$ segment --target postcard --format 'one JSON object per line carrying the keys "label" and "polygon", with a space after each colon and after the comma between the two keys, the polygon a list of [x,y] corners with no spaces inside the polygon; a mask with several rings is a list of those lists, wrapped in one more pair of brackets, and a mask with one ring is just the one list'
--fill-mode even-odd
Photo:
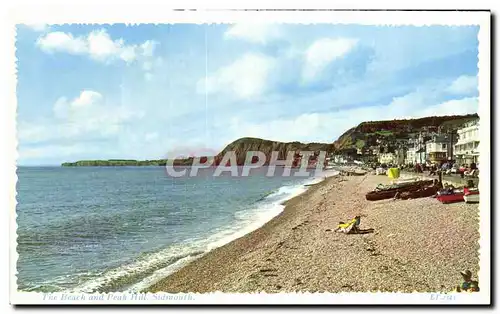
{"label": "postcard", "polygon": [[18,156],[12,174],[13,201],[10,205],[11,304],[487,304],[491,303],[490,260],[490,11],[350,11],[166,10],[134,7],[121,16],[122,11],[93,13],[88,9],[60,14],[16,14],[12,41],[15,47],[13,107],[17,131],[12,136],[12,155]]}

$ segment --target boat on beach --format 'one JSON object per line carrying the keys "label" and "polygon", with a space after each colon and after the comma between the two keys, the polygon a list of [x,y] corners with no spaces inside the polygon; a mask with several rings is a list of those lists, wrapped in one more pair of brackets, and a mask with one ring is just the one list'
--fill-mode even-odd
{"label": "boat on beach", "polygon": [[464,201],[467,203],[475,203],[479,202],[479,190],[474,188],[469,188],[465,187],[464,189],[445,189],[438,192],[436,199],[442,203],[448,204],[449,203],[463,202]]}
{"label": "boat on beach", "polygon": [[463,202],[464,200],[464,194],[462,191],[458,190],[454,190],[447,193],[438,192],[438,194],[436,197],[437,200],[444,204],[454,203],[459,202]]}
{"label": "boat on beach", "polygon": [[417,180],[415,181],[396,181],[389,185],[379,184],[375,189],[375,191],[383,191],[396,189],[400,189],[408,187],[417,187],[429,185],[433,184],[436,182],[433,180]]}
{"label": "boat on beach", "polygon": [[426,186],[416,190],[404,192],[401,193],[396,195],[395,198],[404,200],[411,199],[426,197],[430,197],[431,196],[436,195],[437,191],[438,191],[438,187],[434,185],[430,186]]}
{"label": "boat on beach", "polygon": [[437,188],[427,189],[429,187],[436,187],[435,180],[421,180],[417,181],[399,183],[395,183],[391,185],[384,185],[380,184],[372,191],[366,194],[366,199],[370,201],[374,201],[393,198],[400,196],[404,193],[409,198],[415,198],[420,195],[426,195],[432,192],[429,196],[433,195],[437,192]]}
{"label": "boat on beach", "polygon": [[464,188],[464,195],[463,197],[465,202],[468,203],[479,203],[479,191],[478,189]]}

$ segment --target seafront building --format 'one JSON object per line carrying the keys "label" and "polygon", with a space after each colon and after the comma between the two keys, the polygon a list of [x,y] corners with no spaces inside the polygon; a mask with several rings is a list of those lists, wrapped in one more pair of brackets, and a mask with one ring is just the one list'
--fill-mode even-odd
{"label": "seafront building", "polygon": [[414,165],[415,164],[422,164],[426,162],[426,145],[422,133],[419,133],[418,135],[408,141],[408,149],[406,153],[405,163]]}
{"label": "seafront building", "polygon": [[449,155],[449,149],[450,141],[447,135],[434,135],[432,139],[426,142],[426,146],[427,160],[433,164],[437,163],[438,164],[444,161],[446,161]]}
{"label": "seafront building", "polygon": [[480,140],[479,135],[479,119],[468,123],[462,128],[457,131],[458,135],[458,140],[455,146],[455,158],[459,164],[479,163],[479,144]]}
{"label": "seafront building", "polygon": [[380,153],[378,156],[378,162],[381,164],[394,164],[396,159],[396,157],[394,153]]}
{"label": "seafront building", "polygon": [[416,164],[416,148],[414,145],[413,147],[409,147],[406,153],[405,162],[407,164]]}

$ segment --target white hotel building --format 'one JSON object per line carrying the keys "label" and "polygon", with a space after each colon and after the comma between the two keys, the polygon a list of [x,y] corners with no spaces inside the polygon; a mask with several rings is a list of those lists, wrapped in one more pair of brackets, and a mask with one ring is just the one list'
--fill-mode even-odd
{"label": "white hotel building", "polygon": [[480,140],[479,135],[479,120],[469,122],[464,128],[457,130],[458,136],[458,141],[455,145],[454,154],[458,164],[462,164],[479,163],[479,144]]}
{"label": "white hotel building", "polygon": [[424,142],[424,138],[422,134],[419,134],[416,138],[412,138],[408,141],[408,145],[409,147],[406,153],[406,159],[405,163],[408,164],[413,164],[411,165],[418,164],[416,163],[422,164],[426,162],[426,145]]}

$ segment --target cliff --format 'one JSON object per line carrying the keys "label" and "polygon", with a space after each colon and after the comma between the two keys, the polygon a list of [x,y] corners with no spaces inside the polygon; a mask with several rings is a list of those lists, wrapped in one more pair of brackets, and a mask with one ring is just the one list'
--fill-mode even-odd
{"label": "cliff", "polygon": [[245,137],[237,140],[228,145],[215,157],[216,163],[220,162],[225,154],[229,151],[234,151],[236,155],[238,165],[243,165],[248,151],[258,151],[264,153],[266,156],[266,164],[269,163],[273,151],[278,151],[278,160],[285,160],[289,152],[306,151],[323,151],[330,152],[334,149],[333,144],[321,143],[311,143],[289,142],[283,142],[273,141],[256,138]]}

